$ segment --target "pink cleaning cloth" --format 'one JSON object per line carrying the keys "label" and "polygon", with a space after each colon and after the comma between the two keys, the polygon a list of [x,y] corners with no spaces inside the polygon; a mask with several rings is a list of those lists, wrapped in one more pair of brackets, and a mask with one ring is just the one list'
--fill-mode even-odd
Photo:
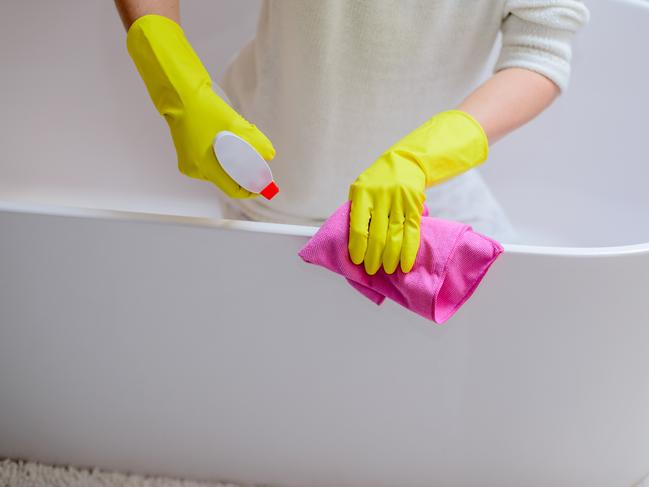
{"label": "pink cleaning cloth", "polygon": [[346,202],[335,211],[299,252],[299,256],[306,262],[318,265],[344,276],[353,287],[379,306],[387,297],[412,311],[441,324],[447,321],[473,293],[491,265],[504,250],[498,242],[472,230],[471,226],[458,222],[429,217],[427,207],[422,215],[420,247],[412,271],[404,274],[399,268],[390,276],[382,268],[373,276],[367,275],[362,264],[356,266],[349,258],[348,247],[350,202]]}

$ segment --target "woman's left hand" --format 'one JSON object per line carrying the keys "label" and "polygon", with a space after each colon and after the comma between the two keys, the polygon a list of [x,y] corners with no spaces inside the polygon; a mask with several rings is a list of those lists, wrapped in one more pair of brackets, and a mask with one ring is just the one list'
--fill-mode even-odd
{"label": "woman's left hand", "polygon": [[449,110],[436,115],[391,147],[357,178],[350,188],[349,197],[351,201],[350,232],[348,247],[350,258],[356,265],[363,262],[367,273],[373,276],[383,264],[386,273],[393,274],[400,262],[401,271],[408,273],[413,267],[420,243],[420,224],[426,188],[454,177],[480,164],[488,157],[488,139],[480,124],[469,114],[460,110]]}
{"label": "woman's left hand", "polygon": [[351,201],[350,224],[350,234],[348,248],[351,260],[356,264],[364,263],[365,271],[371,275],[375,274],[382,265],[386,273],[393,274],[400,262],[402,272],[409,272],[413,266],[420,242],[420,223],[425,197],[425,189],[426,175],[409,153],[396,150],[389,150],[378,159],[356,179],[350,188],[349,197]]}

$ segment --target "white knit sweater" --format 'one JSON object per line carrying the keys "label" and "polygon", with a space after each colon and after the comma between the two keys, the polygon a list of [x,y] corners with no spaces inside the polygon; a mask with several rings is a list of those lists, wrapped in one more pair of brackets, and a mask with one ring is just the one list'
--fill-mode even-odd
{"label": "white knit sweater", "polygon": [[256,38],[241,50],[228,70],[221,84],[234,106],[268,135],[278,152],[271,166],[282,192],[270,202],[261,198],[233,202],[252,219],[318,225],[347,199],[349,184],[387,148],[439,111],[452,108],[475,87],[500,31],[503,35],[503,47],[495,69],[515,67],[525,68],[544,74],[564,90],[569,80],[572,35],[588,20],[588,10],[577,0],[264,0]]}

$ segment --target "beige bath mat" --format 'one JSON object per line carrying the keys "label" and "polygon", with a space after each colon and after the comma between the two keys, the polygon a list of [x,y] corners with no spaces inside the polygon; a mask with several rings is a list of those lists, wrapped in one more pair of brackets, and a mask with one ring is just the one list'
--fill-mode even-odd
{"label": "beige bath mat", "polygon": [[0,487],[244,487],[228,483],[210,483],[179,480],[159,477],[148,477],[136,475],[127,475],[118,473],[101,471],[96,469],[90,470],[71,467],[56,467],[44,465],[39,463],[9,460],[1,460],[0,465]]}

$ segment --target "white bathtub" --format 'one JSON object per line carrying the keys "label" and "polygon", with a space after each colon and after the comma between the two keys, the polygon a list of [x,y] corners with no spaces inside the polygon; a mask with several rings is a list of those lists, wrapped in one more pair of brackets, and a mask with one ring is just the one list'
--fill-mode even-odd
{"label": "white bathtub", "polygon": [[[67,1],[36,13],[27,1],[4,6],[0,30],[15,42],[3,45],[0,205],[0,456],[175,476],[291,486],[628,487],[649,473],[649,158],[647,154],[649,7],[645,2],[591,1],[592,22],[577,41],[572,89],[545,115],[495,147],[484,172],[529,244],[508,246],[472,299],[446,325],[437,326],[389,302],[377,308],[334,275],[303,263],[295,254],[314,228],[219,220],[212,187],[177,174],[165,126],[157,118],[123,48],[123,34],[109,2]],[[254,26],[254,2],[212,2],[186,2],[185,20],[193,41],[215,72]],[[216,43],[209,22],[215,19],[222,26]],[[219,7],[224,15],[206,16],[203,9]]]}

